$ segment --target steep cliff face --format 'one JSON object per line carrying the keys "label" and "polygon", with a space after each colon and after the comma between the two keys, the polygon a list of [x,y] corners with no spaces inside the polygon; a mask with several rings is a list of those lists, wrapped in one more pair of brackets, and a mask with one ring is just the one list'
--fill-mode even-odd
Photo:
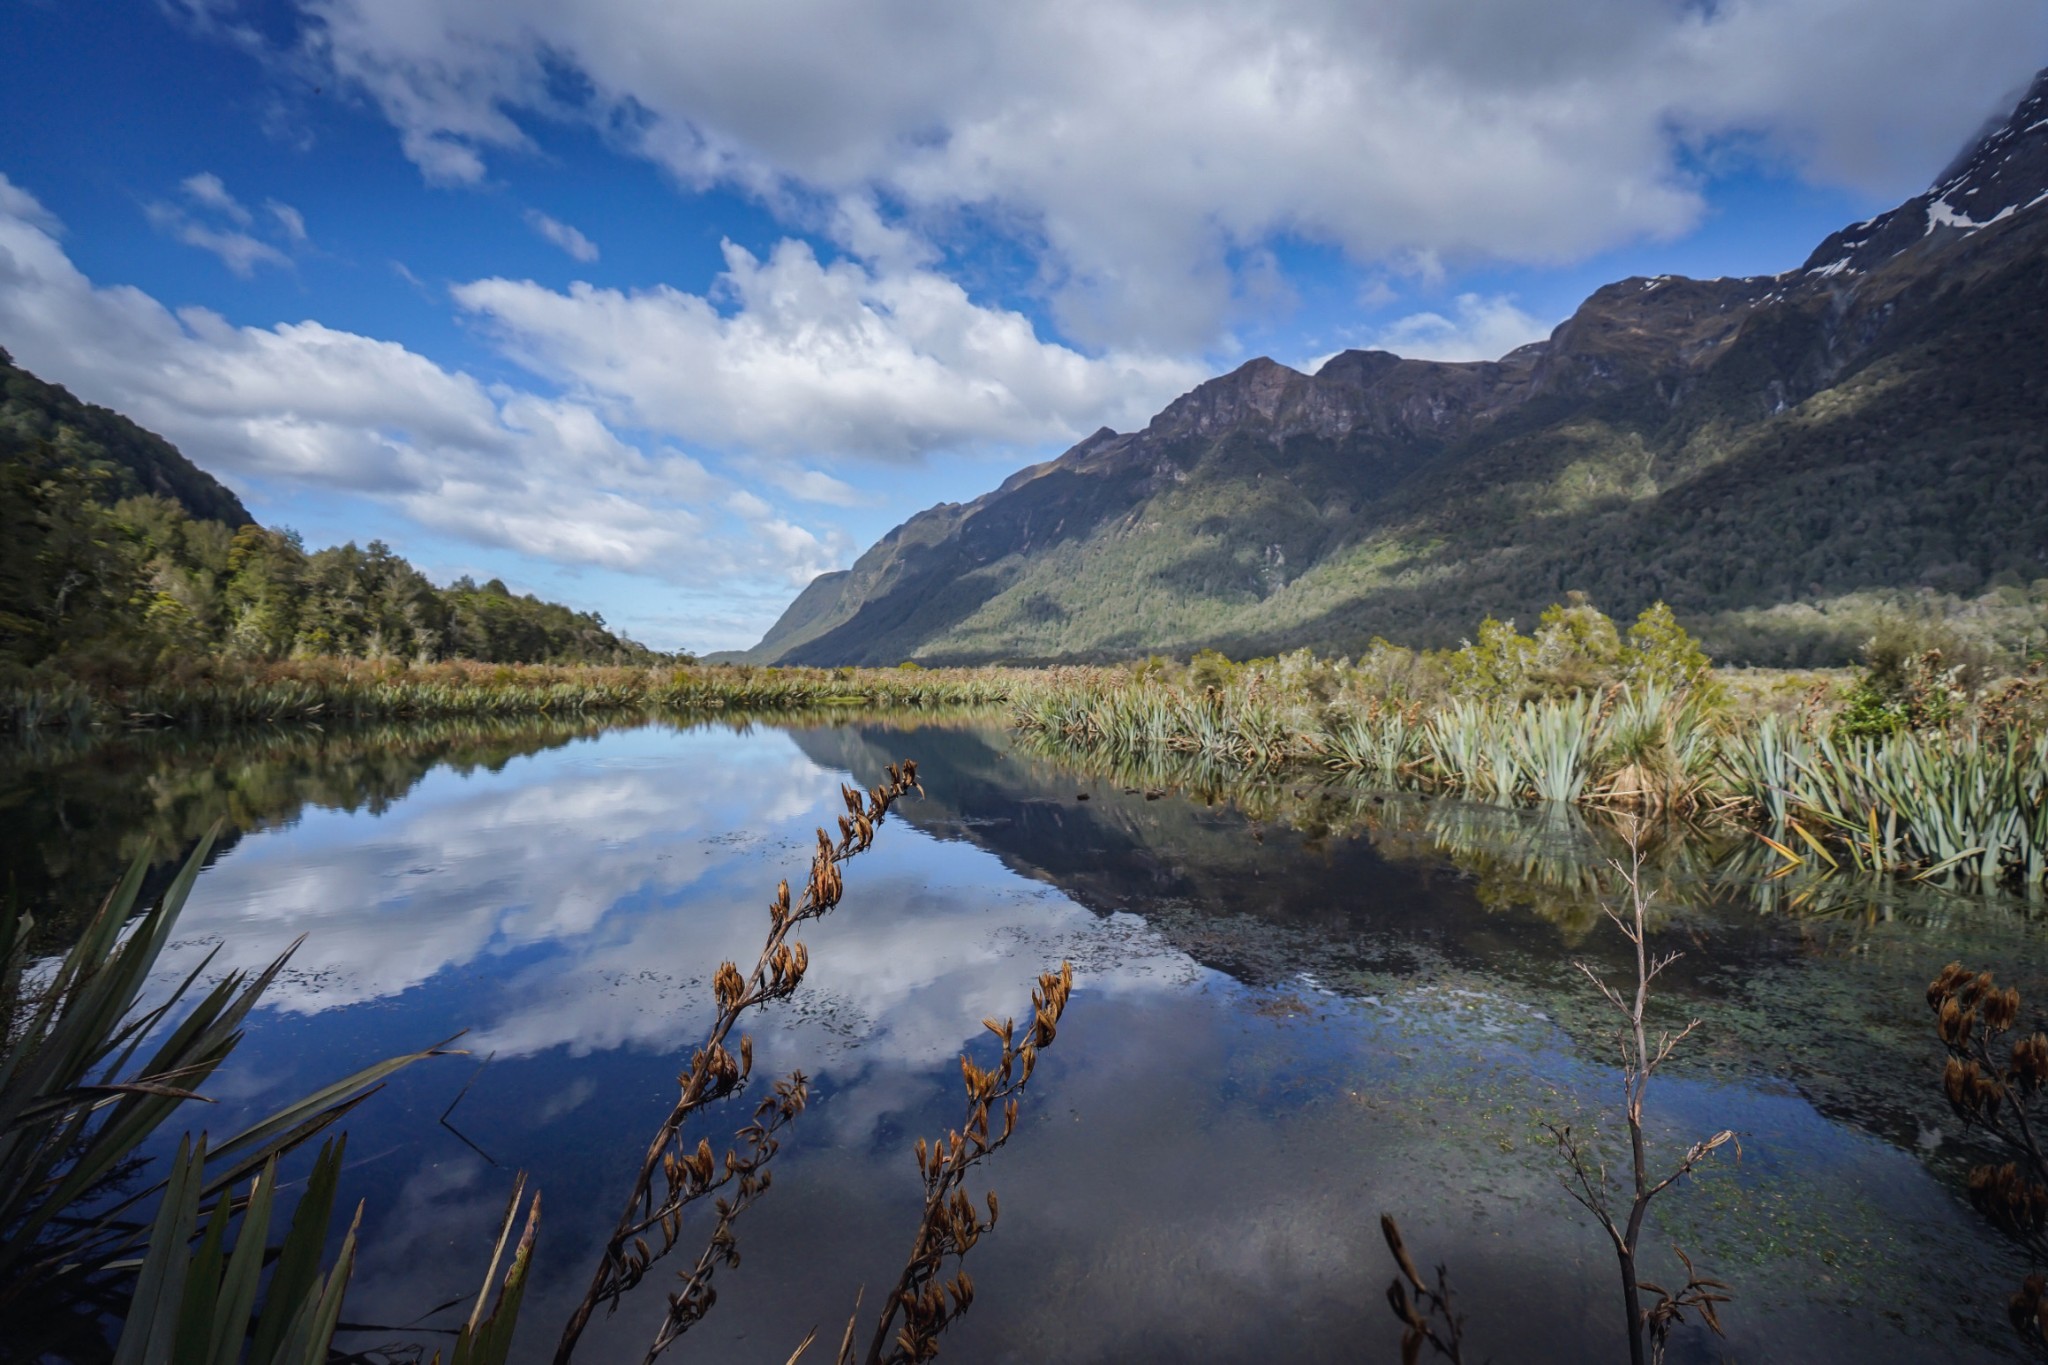
{"label": "steep cliff face", "polygon": [[1600,289],[1548,338],[1493,362],[1448,364],[1352,350],[1308,376],[1263,358],[1195,388],[1134,434],[1103,431],[975,501],[922,512],[876,544],[850,571],[812,584],[747,658],[798,663],[1088,659],[1217,646],[1240,655],[1299,645],[1354,651],[1375,634],[1424,644],[1453,641],[1484,613],[1530,614],[1568,588],[1585,589],[1612,612],[1632,612],[1660,597],[1700,618],[1869,589],[1931,585],[1959,591],[2048,573],[2048,72],[2015,111],[1922,196],[1826,240],[1805,265],[1782,275],[1736,279],[1633,278]]}

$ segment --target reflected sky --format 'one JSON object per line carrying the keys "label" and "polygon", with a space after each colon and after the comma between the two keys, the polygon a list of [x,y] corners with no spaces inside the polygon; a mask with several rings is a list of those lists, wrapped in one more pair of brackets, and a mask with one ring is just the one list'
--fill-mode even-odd
{"label": "reflected sky", "polygon": [[[533,1173],[546,1208],[519,1356],[545,1360],[710,1009],[708,979],[722,957],[752,962],[776,879],[804,874],[815,828],[839,812],[838,781],[872,782],[886,759],[917,757],[930,798],[906,803],[847,874],[842,907],[805,933],[814,967],[795,1001],[749,1020],[760,1073],[804,1069],[817,1093],[777,1161],[774,1189],[738,1225],[744,1263],[719,1275],[717,1309],[668,1359],[781,1362],[813,1323],[834,1339],[858,1292],[891,1282],[909,1246],[918,1197],[911,1142],[961,1118],[956,1056],[986,1016],[1024,1013],[1033,974],[1069,957],[1080,983],[1065,1026],[1028,1092],[1020,1134],[973,1185],[1002,1192],[1003,1220],[971,1259],[978,1299],[946,1341],[946,1357],[972,1361],[1396,1360],[1377,1214],[1396,1212],[1422,1259],[1449,1261],[1481,1359],[1567,1362],[1619,1349],[1611,1253],[1560,1189],[1539,1121],[1597,1122],[1619,1090],[1571,959],[1618,960],[1597,926],[1422,835],[1438,811],[1332,831],[1170,792],[1155,799],[1021,752],[997,729],[859,723],[805,730],[647,727],[528,747],[496,764],[436,766],[377,808],[311,801],[241,837],[201,879],[163,972],[260,965],[302,934],[306,940],[215,1085],[215,1132],[315,1082],[463,1030],[471,1055],[412,1067],[352,1117],[346,1200],[365,1199],[365,1253],[348,1310],[354,1347],[422,1339],[400,1325],[474,1288],[515,1169]],[[1940,1104],[1918,986],[1953,955],[2039,971],[2037,932],[2020,910],[1911,904],[1880,922],[1798,921],[1702,886],[1666,922],[1689,961],[1673,977],[1673,1006],[1706,1019],[1695,1054],[1652,1097],[1656,1136],[1667,1148],[1723,1125],[1742,1130],[1744,1154],[1658,1206],[1649,1243],[1679,1242],[1735,1289],[1727,1343],[1683,1335],[1673,1360],[2014,1358],[1999,1307],[2021,1267],[1957,1194],[1967,1148]],[[579,1359],[638,1358],[659,1310],[660,1273],[617,1316],[598,1320]],[[1461,824],[1505,837],[1527,816],[1478,812]],[[732,1108],[703,1125],[716,1144],[745,1118]]]}

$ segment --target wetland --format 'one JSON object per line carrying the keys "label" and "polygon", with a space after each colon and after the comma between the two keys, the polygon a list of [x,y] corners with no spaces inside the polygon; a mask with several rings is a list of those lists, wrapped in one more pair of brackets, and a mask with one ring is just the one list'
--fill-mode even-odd
{"label": "wetland", "polygon": [[[981,1019],[1024,1014],[1035,975],[1070,960],[1076,991],[1022,1106],[1016,1138],[969,1182],[1001,1193],[1002,1225],[973,1250],[974,1305],[944,1337],[948,1357],[976,1361],[1362,1360],[1399,1357],[1379,1214],[1394,1213],[1421,1261],[1449,1266],[1473,1359],[1565,1362],[1622,1352],[1611,1250],[1563,1188],[1549,1121],[1616,1134],[1620,1084],[1603,1007],[1575,963],[1624,979],[1629,947],[1601,910],[1629,832],[1644,846],[1655,946],[1684,953],[1657,985],[1653,1025],[1701,1024],[1656,1084],[1648,1135],[1667,1154],[1723,1126],[1741,1139],[1655,1206],[1644,1274],[1674,1270],[1673,1243],[1733,1290],[1720,1340],[1691,1325],[1673,1337],[1672,1360],[2020,1358],[2003,1306],[2025,1260],[1968,1205],[1966,1171],[1989,1152],[1949,1111],[1924,990],[1949,960],[1992,968],[2031,1002],[2048,998],[2037,907],[2009,894],[1780,867],[1741,832],[1619,825],[1571,805],[1502,806],[1291,769],[1262,775],[1163,754],[1137,767],[1045,746],[992,712],[884,713],[841,710],[765,717],[458,720],[411,725],[169,732],[23,746],[0,769],[3,874],[52,953],[139,851],[156,850],[159,882],[216,821],[226,827],[158,968],[164,979],[259,966],[304,935],[195,1121],[223,1130],[319,1080],[462,1033],[463,1055],[411,1066],[352,1114],[342,1205],[363,1201],[362,1244],[339,1347],[402,1355],[469,1297],[519,1169],[547,1199],[514,1360],[546,1360],[714,1006],[711,979],[721,960],[752,961],[775,881],[799,877],[845,781],[864,788],[912,757],[925,792],[900,802],[830,916],[803,928],[811,969],[795,998],[747,1018],[763,1073],[808,1072],[812,1103],[787,1132],[772,1187],[736,1227],[744,1264],[719,1273],[717,1304],[671,1359],[782,1361],[814,1324],[833,1340],[857,1296],[895,1280],[922,1198],[911,1143],[959,1120],[959,1053],[985,1045]],[[591,1323],[581,1359],[638,1358],[662,1313],[655,1284]],[[704,1116],[715,1143],[741,1121],[733,1111]]]}

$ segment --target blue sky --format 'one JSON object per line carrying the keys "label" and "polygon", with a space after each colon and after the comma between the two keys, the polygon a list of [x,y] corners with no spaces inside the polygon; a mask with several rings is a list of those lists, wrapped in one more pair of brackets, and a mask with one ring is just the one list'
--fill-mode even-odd
{"label": "blue sky", "polygon": [[1104,424],[1129,430],[1193,383],[1262,353],[1299,366],[1351,345],[1450,359],[1489,358],[1546,333],[1597,285],[1633,274],[1752,274],[1792,269],[1826,233],[1911,195],[2048,60],[2048,8],[2029,0],[1234,0],[1196,7],[1159,0],[881,0],[856,6],[819,0],[274,0],[14,0],[0,9],[0,343],[23,365],[161,431],[242,494],[262,521],[298,527],[313,545],[380,536],[439,579],[476,573],[591,610],[654,645],[702,650],[749,645],[811,574],[846,565],[882,532],[925,505],[972,497]]}

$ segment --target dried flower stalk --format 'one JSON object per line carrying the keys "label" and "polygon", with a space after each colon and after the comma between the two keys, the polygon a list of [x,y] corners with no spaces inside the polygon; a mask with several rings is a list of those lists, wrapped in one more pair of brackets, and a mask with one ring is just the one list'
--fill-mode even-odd
{"label": "dried flower stalk", "polygon": [[1438,1263],[1434,1285],[1425,1281],[1407,1249],[1394,1217],[1382,1212],[1380,1228],[1401,1274],[1388,1285],[1388,1300],[1396,1316],[1405,1326],[1402,1344],[1402,1365],[1416,1365],[1424,1343],[1456,1365],[1462,1365],[1462,1318],[1456,1312],[1446,1264]]}
{"label": "dried flower stalk", "polygon": [[[948,1257],[958,1263],[999,1218],[999,1201],[992,1191],[986,1197],[986,1217],[961,1188],[973,1166],[1007,1142],[1015,1130],[1019,1096],[1032,1076],[1039,1053],[1053,1042],[1073,985],[1072,963],[1063,961],[1058,972],[1040,973],[1032,998],[1033,1020],[1020,1042],[1014,1020],[985,1019],[982,1024],[1001,1041],[1001,1054],[992,1068],[979,1067],[964,1053],[959,1061],[969,1106],[965,1124],[930,1142],[920,1136],[914,1148],[925,1191],[923,1212],[909,1258],[876,1323],[866,1365],[910,1365],[937,1357],[939,1334],[971,1306],[975,1286],[962,1265],[949,1280],[943,1276]],[[838,1365],[852,1365],[853,1334],[851,1322],[838,1355]],[[991,1134],[991,1114],[999,1104],[1003,1115],[1000,1131]]]}
{"label": "dried flower stalk", "polygon": [[[2015,1159],[2002,1165],[1980,1164],[1969,1173],[1968,1193],[1972,1205],[2002,1231],[2020,1241],[2037,1264],[2048,1262],[2048,1163],[2030,1106],[2048,1084],[2048,1036],[2038,1031],[2013,1041],[2002,1063],[1993,1050],[2019,1023],[2022,1000],[2016,988],[1997,988],[1992,972],[1972,972],[1953,961],[1930,983],[1926,999],[1936,1018],[1936,1031],[1948,1054],[1942,1085],[1952,1108],[1967,1127],[1980,1128],[1997,1139]],[[2048,1349],[2048,1276],[2030,1274],[2008,1301],[2009,1316],[2015,1329],[2037,1349]]]}
{"label": "dried flower stalk", "polygon": [[[769,909],[770,929],[752,973],[743,975],[733,962],[722,963],[712,982],[718,1011],[706,1039],[679,1080],[680,1097],[652,1140],[626,1206],[606,1243],[586,1293],[565,1326],[553,1360],[567,1365],[592,1314],[601,1302],[612,1308],[680,1238],[683,1206],[738,1182],[738,1200],[722,1208],[707,1256],[731,1263],[731,1219],[767,1186],[763,1166],[776,1149],[776,1133],[800,1111],[807,1096],[807,1079],[797,1072],[781,1084],[740,1137],[748,1150],[745,1156],[729,1151],[719,1164],[705,1139],[691,1152],[681,1147],[681,1131],[693,1112],[742,1088],[752,1072],[752,1039],[741,1036],[737,1058],[725,1044],[743,1012],[792,995],[809,965],[805,944],[786,941],[792,928],[830,912],[844,892],[838,864],[867,850],[893,803],[912,789],[922,793],[914,762],[907,760],[865,795],[842,786],[847,815],[839,817],[836,843],[820,828],[807,887],[793,908],[788,881],[782,882]],[[700,1257],[701,1281],[695,1270],[684,1276],[684,1290],[671,1297],[671,1310],[650,1357],[709,1307],[707,1263]]]}

